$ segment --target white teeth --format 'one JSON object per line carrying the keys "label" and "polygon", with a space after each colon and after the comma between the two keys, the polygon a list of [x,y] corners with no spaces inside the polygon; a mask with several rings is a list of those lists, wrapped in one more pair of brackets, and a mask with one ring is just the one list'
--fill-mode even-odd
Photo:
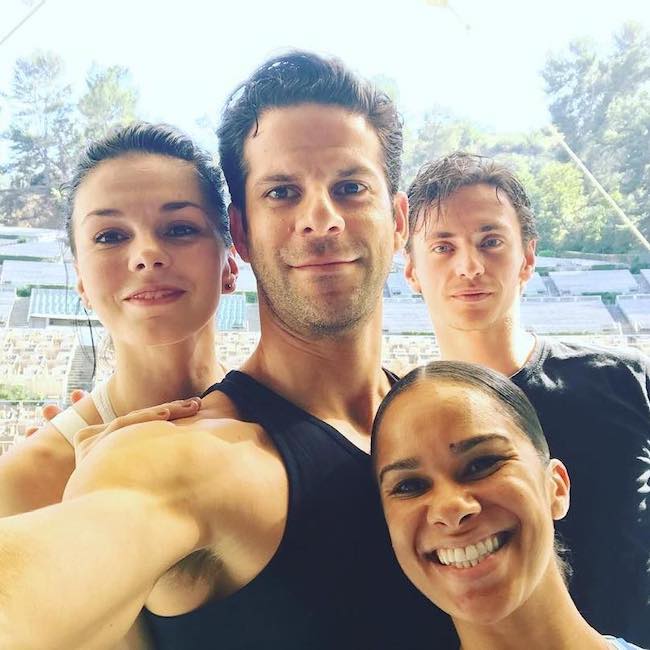
{"label": "white teeth", "polygon": [[445,549],[441,548],[437,550],[437,556],[440,562],[445,565],[452,565],[458,568],[469,568],[475,566],[488,556],[496,551],[500,548],[501,544],[497,536],[493,535],[481,541],[463,548],[458,547]]}
{"label": "white teeth", "polygon": [[139,293],[131,297],[140,300],[150,300],[159,299],[165,297],[174,293],[174,290],[160,290],[156,291],[150,291]]}

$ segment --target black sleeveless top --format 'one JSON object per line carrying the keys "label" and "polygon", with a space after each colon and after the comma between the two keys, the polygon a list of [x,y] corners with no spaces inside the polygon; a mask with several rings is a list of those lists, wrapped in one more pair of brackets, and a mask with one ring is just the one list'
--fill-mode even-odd
{"label": "black sleeveless top", "polygon": [[274,650],[433,650],[459,647],[450,619],[420,594],[402,574],[393,555],[371,469],[370,458],[335,429],[276,394],[244,373],[232,370],[221,383],[211,387],[204,395],[219,389],[232,400],[243,420],[260,423],[276,446],[284,462],[289,481],[289,505],[285,531],[277,551],[265,568],[246,586],[224,599],[211,600],[193,611],[179,616],[163,617],[144,611],[157,649]]}

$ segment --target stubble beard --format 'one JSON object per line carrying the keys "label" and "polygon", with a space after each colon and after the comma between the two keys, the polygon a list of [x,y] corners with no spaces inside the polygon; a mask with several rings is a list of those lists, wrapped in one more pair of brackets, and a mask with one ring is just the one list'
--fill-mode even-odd
{"label": "stubble beard", "polygon": [[[276,264],[271,264],[265,259],[251,251],[250,263],[257,279],[260,304],[264,302],[274,316],[284,327],[300,336],[316,339],[341,337],[368,322],[376,311],[390,267],[392,256],[387,256],[387,260],[374,258],[364,253],[354,264],[361,265],[358,282],[346,289],[340,287],[346,280],[335,278],[310,279],[305,281],[322,283],[322,290],[310,295],[296,285],[296,274],[283,262],[281,254],[276,256]],[[328,284],[332,287],[328,293]]]}

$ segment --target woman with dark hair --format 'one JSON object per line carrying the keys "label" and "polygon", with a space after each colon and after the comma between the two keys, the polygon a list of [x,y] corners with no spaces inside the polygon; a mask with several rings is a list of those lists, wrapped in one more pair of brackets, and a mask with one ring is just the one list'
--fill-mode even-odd
{"label": "woman with dark hair", "polygon": [[621,639],[604,636],[589,626],[571,600],[565,581],[566,569],[556,550],[553,521],[564,517],[569,507],[569,476],[561,461],[550,458],[548,446],[534,410],[524,393],[503,375],[475,364],[439,361],[416,369],[395,384],[380,406],[373,428],[372,455],[384,510],[396,556],[405,574],[433,603],[452,616],[463,650],[504,650],[525,647],[529,650],[595,650],[637,648]]}
{"label": "woman with dark hair", "polygon": [[101,425],[127,413],[182,399],[146,417],[162,419],[194,415],[201,400],[191,399],[222,378],[225,370],[216,358],[214,318],[221,294],[234,291],[237,269],[231,246],[221,173],[216,163],[184,134],[167,125],[136,123],[117,129],[87,147],[68,186],[69,207],[66,229],[77,275],[77,290],[85,309],[93,309],[110,335],[115,355],[115,370],[108,380],[0,458],[0,517],[16,514],[58,502],[76,462],[71,440],[77,431],[89,425]]}

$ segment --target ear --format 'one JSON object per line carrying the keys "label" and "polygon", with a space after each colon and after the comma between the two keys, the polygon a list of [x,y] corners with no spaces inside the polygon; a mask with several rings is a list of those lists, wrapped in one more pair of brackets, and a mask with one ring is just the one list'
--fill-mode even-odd
{"label": "ear", "polygon": [[413,256],[413,251],[405,253],[405,258],[406,262],[405,265],[404,272],[406,279],[414,292],[422,294],[421,286],[417,277]]}
{"label": "ear", "polygon": [[524,261],[523,261],[520,273],[520,289],[523,293],[525,283],[528,282],[534,273],[535,265],[536,248],[537,240],[535,239],[530,239],[524,247]]}
{"label": "ear", "polygon": [[250,259],[248,247],[248,240],[246,230],[244,226],[244,219],[241,210],[233,204],[231,203],[228,208],[231,235],[237,252],[242,259],[246,262],[250,262]]}
{"label": "ear", "polygon": [[233,245],[226,252],[227,256],[222,273],[222,294],[233,293],[236,289],[236,282],[239,271],[235,256],[236,253]]}
{"label": "ear", "polygon": [[76,275],[76,279],[75,288],[84,306],[87,310],[91,309],[90,303],[88,298],[85,292],[78,265],[76,259],[74,262],[74,267]]}
{"label": "ear", "polygon": [[393,199],[394,236],[394,252],[398,252],[404,248],[408,237],[408,199],[405,192],[397,191]]}
{"label": "ear", "polygon": [[560,520],[567,514],[570,502],[570,481],[567,469],[563,463],[557,459],[551,459],[547,468],[549,483],[549,492],[551,511],[552,516],[554,520]]}

